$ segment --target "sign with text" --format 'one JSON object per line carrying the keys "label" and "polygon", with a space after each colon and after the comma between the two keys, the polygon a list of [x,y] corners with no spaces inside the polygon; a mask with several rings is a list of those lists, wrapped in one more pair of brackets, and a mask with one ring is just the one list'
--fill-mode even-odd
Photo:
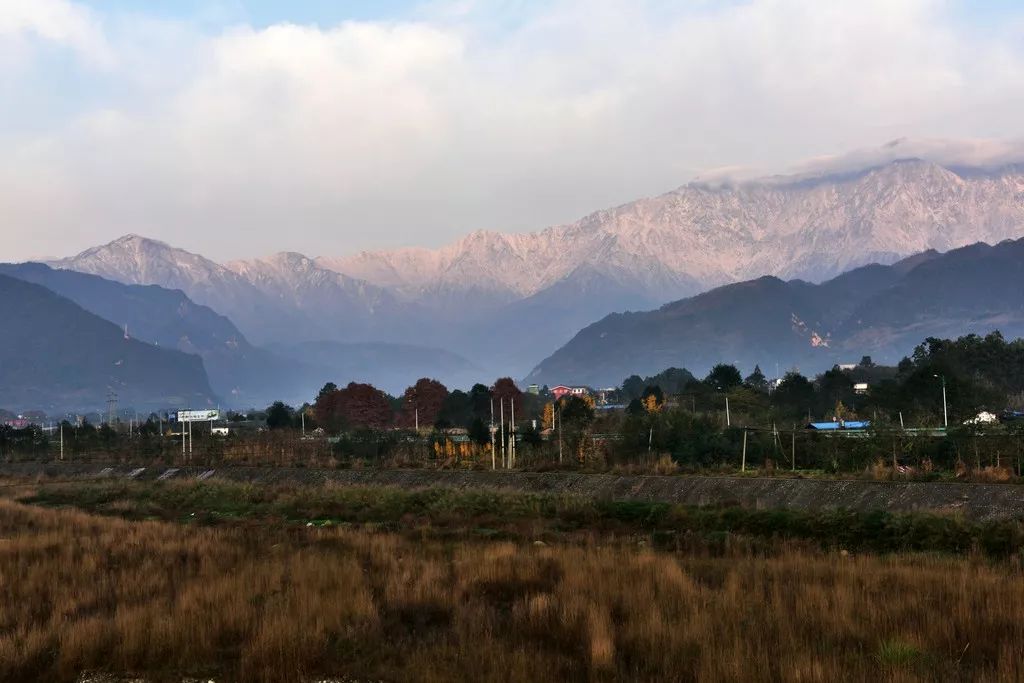
{"label": "sign with text", "polygon": [[214,409],[212,410],[183,410],[177,412],[177,422],[196,422],[213,421],[221,419],[219,410]]}

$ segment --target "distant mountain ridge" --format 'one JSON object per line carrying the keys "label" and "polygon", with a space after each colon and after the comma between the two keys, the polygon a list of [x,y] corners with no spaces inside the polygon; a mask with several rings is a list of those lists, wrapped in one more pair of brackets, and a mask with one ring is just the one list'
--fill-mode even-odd
{"label": "distant mountain ridge", "polygon": [[949,167],[910,158],[844,174],[769,179],[716,186],[695,182],[668,193],[591,214],[575,222],[532,233],[512,234],[479,231],[441,249],[414,248],[318,258],[289,253],[221,265],[154,240],[131,235],[51,264],[56,267],[91,273],[124,282],[180,288],[194,300],[228,316],[256,344],[318,341],[416,343],[449,349],[498,374],[523,375],[542,357],[564,344],[583,326],[614,311],[640,310],[724,284],[762,275],[820,281],[867,263],[891,264],[911,254],[1024,236],[1024,170],[1014,165],[992,170]]}
{"label": "distant mountain ridge", "polygon": [[591,266],[647,289],[687,294],[713,286],[767,274],[818,281],[870,262],[891,263],[907,255],[931,249],[946,250],[979,241],[992,243],[1022,235],[1024,223],[1024,171],[1016,165],[992,170],[947,167],[909,158],[854,172],[809,178],[775,178],[716,186],[695,182],[668,193],[589,214],[577,222],[533,233],[509,235],[480,231],[440,250],[410,249],[361,253],[351,257],[316,259],[319,264],[359,279],[408,292],[430,291],[484,281],[522,296],[529,296],[568,277],[581,266]]}
{"label": "distant mountain ridge", "polygon": [[155,285],[128,285],[95,275],[55,269],[39,263],[0,264],[0,273],[42,286],[74,302],[86,310],[127,329],[128,336],[160,347],[200,355],[214,390],[225,401],[237,406],[264,405],[278,398],[292,398],[305,395],[315,378],[303,376],[314,374],[312,369],[306,372],[298,365],[253,346],[230,320],[207,307],[195,303],[181,291],[168,289]]}
{"label": "distant mountain ridge", "polygon": [[1008,240],[994,246],[979,243],[944,253],[927,251],[891,265],[865,265],[818,285],[799,280],[784,281],[771,275],[722,287],[645,312],[610,315],[580,331],[571,341],[542,362],[527,376],[527,382],[615,385],[631,374],[652,374],[667,367],[684,367],[700,375],[719,362],[735,363],[748,373],[757,363],[769,375],[795,367],[812,374],[842,362],[854,362],[869,354],[877,362],[895,363],[927,336],[954,337],[973,332],[981,334],[997,329],[1009,337],[1024,336],[1024,240]]}
{"label": "distant mountain ridge", "polygon": [[199,407],[214,405],[216,400],[199,356],[151,345],[125,335],[121,328],[42,286],[0,274],[0,306],[9,321],[0,339],[0,401],[5,407],[22,410],[41,409],[51,413],[64,410],[89,412],[104,408],[108,392],[114,392],[122,406],[131,406],[140,410],[190,406]]}
{"label": "distant mountain ridge", "polygon": [[252,345],[230,320],[190,300],[183,292],[154,285],[128,285],[85,273],[55,269],[40,263],[0,264],[0,274],[38,284],[127,331],[128,337],[166,349],[200,355],[214,391],[228,408],[263,407],[278,399],[297,404],[311,399],[325,382],[374,381],[385,390],[401,393],[411,381],[428,374],[457,386],[473,384],[481,370],[456,354],[409,344],[315,342],[262,348]]}

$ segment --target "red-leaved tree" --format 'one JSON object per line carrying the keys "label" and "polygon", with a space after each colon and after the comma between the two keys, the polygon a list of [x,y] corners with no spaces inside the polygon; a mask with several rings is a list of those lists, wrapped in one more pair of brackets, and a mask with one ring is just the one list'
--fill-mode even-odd
{"label": "red-leaved tree", "polygon": [[449,393],[447,388],[439,381],[428,378],[421,378],[412,386],[407,388],[403,396],[402,410],[398,418],[399,425],[406,428],[414,427],[416,423],[416,414],[418,409],[418,420],[420,427],[432,427],[437,420],[446,399]]}
{"label": "red-leaved tree", "polygon": [[314,407],[317,419],[331,431],[337,431],[348,428],[365,428],[380,429],[390,425],[392,418],[391,406],[386,394],[371,385],[351,382],[345,388],[321,392]]}

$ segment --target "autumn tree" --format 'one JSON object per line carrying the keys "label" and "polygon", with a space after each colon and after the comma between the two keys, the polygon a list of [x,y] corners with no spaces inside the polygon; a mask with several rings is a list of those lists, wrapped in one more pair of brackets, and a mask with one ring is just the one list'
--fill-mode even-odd
{"label": "autumn tree", "polygon": [[664,402],[664,393],[659,385],[652,385],[645,388],[641,397],[641,401],[647,412],[655,412],[660,409]]}
{"label": "autumn tree", "polygon": [[490,392],[496,403],[496,411],[503,401],[504,402],[506,420],[511,416],[509,412],[514,403],[516,413],[522,414],[522,393],[511,378],[505,377],[497,379],[492,387]]}
{"label": "autumn tree", "polygon": [[542,421],[542,425],[543,429],[552,429],[554,425],[554,402],[549,402],[544,405]]}
{"label": "autumn tree", "polygon": [[392,410],[388,395],[369,384],[351,382],[345,388],[321,393],[314,407],[314,412],[319,423],[334,431],[338,431],[348,428],[363,428],[380,429],[388,425],[392,418]]}
{"label": "autumn tree", "polygon": [[433,427],[438,420],[448,395],[448,390],[443,384],[436,380],[428,378],[421,378],[412,386],[407,388],[403,396],[401,413],[399,417],[399,425],[410,429],[418,423],[422,427]]}
{"label": "autumn tree", "polygon": [[578,396],[566,396],[559,401],[558,408],[559,430],[565,440],[570,451],[580,453],[582,444],[589,434],[589,429],[595,418],[595,412],[594,407]]}
{"label": "autumn tree", "polygon": [[320,398],[330,394],[333,392],[337,391],[338,388],[336,384],[332,382],[327,382],[321,389],[317,396],[318,401]]}
{"label": "autumn tree", "polygon": [[317,423],[330,432],[337,433],[345,428],[345,420],[341,408],[342,392],[332,383],[328,383],[321,389],[313,406],[313,410]]}

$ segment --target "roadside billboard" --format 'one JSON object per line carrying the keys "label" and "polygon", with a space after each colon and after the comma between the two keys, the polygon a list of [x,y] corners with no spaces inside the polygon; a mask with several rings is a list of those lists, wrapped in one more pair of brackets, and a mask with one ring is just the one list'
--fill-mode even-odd
{"label": "roadside billboard", "polygon": [[177,412],[177,422],[198,422],[215,421],[220,419],[220,411],[216,409],[210,410],[183,410]]}

